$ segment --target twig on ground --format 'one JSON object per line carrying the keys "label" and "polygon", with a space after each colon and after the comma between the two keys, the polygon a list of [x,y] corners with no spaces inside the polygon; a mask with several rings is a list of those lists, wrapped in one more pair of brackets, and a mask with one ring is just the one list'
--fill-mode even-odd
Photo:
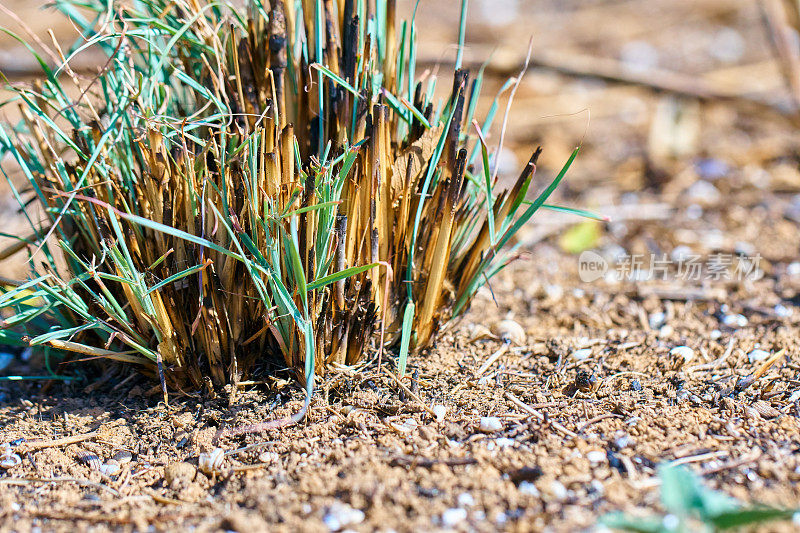
{"label": "twig on ground", "polygon": [[537,418],[541,421],[547,421],[553,428],[570,437],[576,438],[578,434],[568,429],[559,423],[547,417],[543,414],[535,410],[523,402],[510,392],[506,392],[505,397],[524,411]]}
{"label": "twig on ground", "polygon": [[19,444],[19,448],[25,451],[32,451],[47,448],[65,446],[93,439],[99,435],[97,431],[87,433],[45,441],[26,441]]}
{"label": "twig on ground", "polygon": [[476,374],[479,377],[483,375],[501,356],[508,352],[509,348],[509,343],[504,343],[502,347],[493,353],[484,363],[478,370]]}
{"label": "twig on ground", "polygon": [[586,422],[575,430],[579,434],[583,433],[587,428],[596,423],[602,420],[609,418],[623,418],[622,416],[614,413],[606,413],[586,421]]}
{"label": "twig on ground", "polygon": [[117,497],[122,496],[119,492],[113,488],[101,483],[93,482],[85,479],[60,477],[56,478],[41,478],[27,477],[25,478],[0,478],[0,484],[15,485],[25,485],[35,483],[75,483],[84,486],[105,490]]}
{"label": "twig on ground", "polygon": [[401,455],[393,458],[390,462],[390,466],[405,466],[431,468],[432,467],[441,464],[448,466],[464,466],[478,463],[478,461],[471,457],[440,459],[431,459],[408,455]]}
{"label": "twig on ground", "polygon": [[421,398],[409,388],[405,385],[393,374],[389,371],[384,369],[384,373],[390,377],[401,389],[413,399],[421,405],[427,413],[428,412],[435,420],[437,417],[436,412]]}

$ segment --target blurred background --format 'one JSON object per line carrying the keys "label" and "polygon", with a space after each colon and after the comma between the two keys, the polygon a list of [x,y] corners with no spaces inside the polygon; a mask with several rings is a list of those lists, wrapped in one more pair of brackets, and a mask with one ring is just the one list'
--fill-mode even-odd
{"label": "blurred background", "polygon": [[[799,253],[800,187],[797,98],[800,94],[799,44],[795,3],[772,0],[470,0],[464,61],[475,72],[487,60],[483,107],[484,113],[505,81],[521,72],[530,41],[532,48],[530,64],[515,97],[508,121],[505,150],[498,159],[501,175],[508,177],[519,171],[537,145],[545,147],[539,170],[540,185],[560,167],[577,144],[583,148],[560,192],[559,202],[592,209],[612,218],[580,242],[558,244],[556,235],[576,220],[557,213],[542,213],[526,238],[531,246],[546,240],[568,253],[594,247],[611,256],[627,253],[719,252],[761,254],[772,266],[800,273]],[[418,7],[419,73],[448,75],[455,60],[460,1],[421,0]],[[49,44],[53,37],[68,46],[78,37],[71,24],[40,0],[4,0],[3,25],[31,41],[28,31]],[[11,35],[0,35],[0,70],[14,82],[33,78],[38,70],[34,59]],[[17,222],[13,200],[0,191],[0,223],[8,232]],[[103,59],[88,52],[75,59],[72,68],[90,73],[99,69]],[[490,146],[496,146],[509,90],[500,97],[501,112],[490,135]],[[410,18],[415,2],[398,0],[398,18]],[[17,263],[2,262],[7,277],[24,276]],[[16,120],[12,105],[0,108],[1,121]]]}

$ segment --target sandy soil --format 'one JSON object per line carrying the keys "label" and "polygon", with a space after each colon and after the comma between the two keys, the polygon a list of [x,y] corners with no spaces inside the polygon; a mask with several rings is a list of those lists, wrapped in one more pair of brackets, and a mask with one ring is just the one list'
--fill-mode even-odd
{"label": "sandy soil", "polygon": [[[0,530],[147,530],[316,531],[330,529],[397,531],[458,530],[589,531],[606,511],[659,509],[656,465],[669,460],[688,464],[712,486],[742,499],[789,507],[800,507],[800,403],[800,183],[798,130],[782,112],[790,101],[752,1],[642,2],[502,2],[519,8],[509,21],[487,1],[472,4],[467,61],[482,61],[494,47],[498,65],[514,65],[532,32],[536,49],[569,58],[592,56],[623,63],[625,69],[659,68],[735,97],[729,100],[680,98],[641,87],[570,77],[544,69],[531,70],[522,84],[508,125],[511,149],[500,163],[513,168],[539,142],[545,147],[540,184],[560,166],[575,143],[584,147],[557,203],[591,208],[612,218],[610,224],[581,225],[559,213],[541,212],[524,239],[523,256],[479,294],[470,313],[444,333],[433,348],[410,362],[416,378],[405,382],[424,401],[421,405],[372,365],[327,375],[304,423],[280,430],[231,436],[230,429],[291,414],[302,406],[301,393],[281,375],[242,389],[232,406],[225,391],[216,398],[172,396],[166,408],[154,383],[114,371],[95,383],[0,382],[0,443],[11,442],[22,463],[0,473]],[[455,31],[441,29],[458,12],[456,2],[421,7],[429,67],[452,55]],[[594,250],[609,266],[604,278],[581,281],[576,243]],[[198,471],[200,456],[219,448],[228,454],[211,474]],[[755,259],[762,274],[739,277],[736,268]],[[625,269],[625,255],[645,261],[638,276]],[[18,357],[4,372],[33,373]],[[670,263],[645,280],[652,258]],[[497,426],[481,432],[481,417],[496,417]],[[702,267],[697,277],[685,272],[690,258]],[[750,379],[778,352],[780,356],[757,380]],[[426,409],[445,406],[444,419],[436,420]],[[487,81],[487,95],[501,86],[500,77]],[[792,531],[786,524],[763,530]]]}

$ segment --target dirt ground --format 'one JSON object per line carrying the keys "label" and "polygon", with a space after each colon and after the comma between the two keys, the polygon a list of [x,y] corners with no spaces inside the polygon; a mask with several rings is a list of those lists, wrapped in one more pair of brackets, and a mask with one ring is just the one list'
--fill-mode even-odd
{"label": "dirt ground", "polygon": [[[612,221],[594,226],[557,212],[539,212],[523,237],[522,257],[479,293],[469,313],[444,333],[433,348],[410,361],[416,379],[404,381],[424,401],[422,405],[370,365],[326,375],[302,424],[266,432],[232,435],[229,429],[293,414],[302,406],[302,393],[282,376],[242,388],[237,399],[171,396],[167,409],[152,381],[112,371],[99,383],[0,382],[0,443],[11,442],[22,463],[0,471],[0,531],[54,530],[415,531],[591,531],[605,512],[659,510],[657,465],[671,460],[688,465],[711,486],[744,500],[800,508],[800,136],[790,113],[792,103],[763,27],[757,1],[472,1],[465,60],[475,65],[493,55],[494,72],[484,90],[491,95],[520,64],[532,35],[535,57],[558,68],[531,68],[520,87],[509,121],[509,149],[499,163],[504,171],[518,167],[539,142],[544,146],[539,184],[545,184],[579,142],[583,148],[556,202],[606,214]],[[456,37],[458,2],[422,2],[419,17],[426,66],[448,72]],[[671,91],[566,74],[566,65],[587,64],[609,68],[623,77],[669,81]],[[585,249],[608,271],[590,282],[576,252]],[[52,22],[25,2],[7,2],[37,28]],[[217,447],[226,454],[211,474],[197,469]],[[17,357],[2,373],[32,374],[38,371]],[[26,66],[7,39],[3,57],[23,72]],[[764,526],[763,531],[794,531],[796,523]],[[62,24],[57,35],[67,39],[72,29]],[[20,267],[4,263],[4,276]]]}

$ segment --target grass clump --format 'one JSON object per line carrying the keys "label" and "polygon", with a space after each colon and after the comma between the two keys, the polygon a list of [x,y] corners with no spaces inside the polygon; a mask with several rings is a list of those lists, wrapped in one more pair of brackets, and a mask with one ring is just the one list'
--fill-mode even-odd
{"label": "grass clump", "polygon": [[[0,298],[5,316],[0,342],[49,348],[137,365],[173,387],[193,390],[235,382],[274,355],[282,358],[311,389],[314,375],[330,365],[357,363],[374,338],[378,347],[399,346],[401,369],[409,352],[428,345],[444,322],[464,312],[476,291],[512,259],[511,238],[552,193],[576,154],[536,200],[526,200],[539,151],[535,152],[510,190],[495,192],[496,176],[481,131],[489,131],[497,111],[497,99],[480,127],[474,116],[482,81],[456,66],[449,97],[437,101],[434,75],[418,82],[415,62],[417,34],[414,19],[397,24],[395,1],[342,0],[250,1],[244,10],[220,1],[158,0],[119,2],[58,0],[55,5],[79,26],[84,37],[68,51],[55,50],[60,66],[54,70],[38,55],[44,78],[32,86],[10,85],[23,118],[20,124],[0,128],[5,175],[13,163],[25,177],[25,187],[13,190],[32,226],[32,234],[19,239],[34,265],[31,279],[7,286]],[[90,48],[102,50],[107,62],[98,75],[86,80],[70,69],[68,60]],[[69,81],[78,88],[75,96],[64,86]]]}

